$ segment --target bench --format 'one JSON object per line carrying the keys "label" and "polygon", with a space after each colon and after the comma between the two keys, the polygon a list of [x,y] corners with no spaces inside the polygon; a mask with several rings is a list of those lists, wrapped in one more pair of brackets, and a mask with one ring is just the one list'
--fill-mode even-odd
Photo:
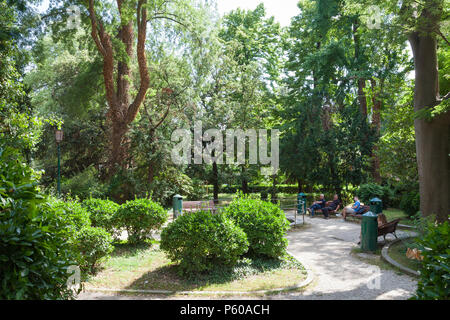
{"label": "bench", "polygon": [[[339,204],[336,209],[332,211],[328,211],[329,214],[334,214],[338,213],[339,208],[340,210],[341,204]],[[325,205],[325,207],[329,207],[332,203],[334,201],[327,201]],[[322,209],[318,209],[314,210],[314,212],[315,214],[320,213],[322,213]]]}
{"label": "bench", "polygon": [[378,237],[381,236],[385,237],[384,238],[384,241],[386,241],[386,235],[389,234],[393,234],[397,239],[396,230],[397,226],[401,219],[396,219],[383,225],[378,227]]}
{"label": "bench", "polygon": [[215,212],[216,208],[213,200],[210,200],[206,201],[184,201],[183,204],[183,212],[188,212],[188,213],[202,210]]}
{"label": "bench", "polygon": [[348,214],[347,213],[346,218],[348,217],[351,217],[359,219],[362,219],[362,215],[370,211],[370,206],[367,206],[362,204],[361,206],[363,209],[360,213],[356,214]]}

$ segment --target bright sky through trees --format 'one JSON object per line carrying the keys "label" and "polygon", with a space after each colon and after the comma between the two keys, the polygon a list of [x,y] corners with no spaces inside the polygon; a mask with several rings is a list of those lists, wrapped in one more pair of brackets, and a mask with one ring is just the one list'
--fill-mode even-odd
{"label": "bright sky through trees", "polygon": [[[297,6],[298,0],[217,0],[218,9],[221,15],[235,9],[239,7],[243,9],[249,9],[253,10],[260,3],[264,3],[266,10],[268,16],[274,16],[277,21],[280,22],[281,26],[285,26],[289,25],[291,18],[299,13],[299,10]],[[42,4],[39,8],[41,12],[46,10],[49,4],[49,0],[44,0]]]}
{"label": "bright sky through trees", "polygon": [[267,16],[274,16],[277,21],[280,22],[281,26],[285,26],[289,25],[291,18],[298,14],[300,12],[297,6],[298,0],[218,0],[218,9],[221,14],[226,13],[239,7],[243,9],[249,9],[253,10],[260,3],[264,3],[266,10]]}

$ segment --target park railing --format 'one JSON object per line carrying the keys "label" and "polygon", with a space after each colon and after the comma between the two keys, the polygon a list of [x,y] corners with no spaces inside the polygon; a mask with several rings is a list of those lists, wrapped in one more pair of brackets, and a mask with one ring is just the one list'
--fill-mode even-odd
{"label": "park railing", "polygon": [[[192,212],[202,210],[210,211],[214,213],[218,213],[224,208],[228,206],[235,198],[221,198],[213,200],[207,200],[185,201],[183,202],[181,198],[181,203],[175,203],[175,196],[174,199],[174,218],[176,218],[179,214]],[[287,218],[289,214],[293,215],[293,222],[296,226],[299,214],[303,217],[303,224],[304,222],[304,216],[306,213],[306,199],[298,197],[278,197],[276,198],[261,199],[267,201],[279,206],[281,210],[285,213]],[[178,195],[177,202],[180,198]]]}

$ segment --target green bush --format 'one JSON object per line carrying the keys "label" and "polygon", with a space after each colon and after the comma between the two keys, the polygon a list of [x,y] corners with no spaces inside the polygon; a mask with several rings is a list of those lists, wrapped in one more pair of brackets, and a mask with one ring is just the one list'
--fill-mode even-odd
{"label": "green bush", "polygon": [[112,246],[113,238],[109,233],[102,228],[86,226],[79,231],[76,235],[74,241],[75,246],[80,254],[79,263],[81,269],[94,274],[100,261],[106,259],[113,250],[115,248]]}
{"label": "green bush", "polygon": [[365,205],[370,205],[370,200],[375,197],[377,197],[381,199],[383,203],[383,208],[385,209],[394,204],[392,200],[395,196],[394,191],[388,186],[383,186],[373,183],[368,183],[360,186],[356,189],[356,194]]}
{"label": "green bush", "polygon": [[259,255],[263,255],[276,258],[284,255],[288,243],[285,238],[286,232],[289,228],[289,224],[283,211],[276,205],[259,199],[255,199],[248,196],[241,195],[232,201],[229,206],[224,209],[224,212],[242,228],[246,234],[250,245],[249,252]]}
{"label": "green bush", "polygon": [[109,233],[116,239],[120,236],[120,231],[115,220],[117,210],[120,208],[120,205],[112,201],[108,200],[90,198],[82,201],[82,206],[86,209],[89,214],[91,221],[93,227],[100,227],[104,229]]}
{"label": "green bush", "polygon": [[91,221],[89,215],[89,213],[78,201],[74,200],[63,201],[62,199],[52,198],[49,202],[50,207],[46,210],[52,210],[58,213],[64,217],[66,224],[70,226],[71,231],[74,233],[78,231],[87,226],[91,226]]}
{"label": "green bush", "polygon": [[369,205],[370,199],[377,197],[381,199],[383,198],[384,192],[384,188],[381,186],[377,184],[373,183],[368,183],[366,184],[360,185],[356,192],[357,195],[364,204]]}
{"label": "green bush", "polygon": [[[248,187],[250,193],[262,193],[269,194],[274,193],[297,194],[298,192],[298,186],[296,185],[277,185],[275,189],[276,190],[273,190],[273,186],[257,185],[253,185]],[[221,186],[220,191],[222,193],[233,194],[240,191],[243,187],[240,185],[223,185],[225,186]]]}
{"label": "green bush", "polygon": [[403,193],[401,198],[400,205],[399,204],[400,209],[404,211],[407,215],[411,217],[415,216],[420,209],[420,196],[419,192],[413,191],[409,192],[407,192]]}
{"label": "green bush", "polygon": [[103,197],[107,190],[105,186],[101,183],[98,177],[98,172],[94,166],[90,166],[80,173],[68,179],[63,179],[61,185],[61,192],[64,194],[68,194],[84,199],[91,197]]}
{"label": "green bush", "polygon": [[67,240],[70,236],[70,229],[62,215],[57,215],[58,211],[45,209],[51,208],[45,203],[45,198],[38,192],[35,173],[27,166],[16,150],[0,148],[0,280],[0,299],[64,299],[73,298],[73,292],[67,288],[66,284],[68,277],[67,271],[69,266],[76,265],[76,256],[73,248]]}
{"label": "green bush", "polygon": [[209,270],[216,264],[232,266],[237,262],[240,256],[248,251],[248,243],[247,238],[243,230],[237,226],[223,214],[212,215],[210,212],[202,211],[198,211],[194,213],[181,216],[171,223],[162,231],[160,248],[165,251],[170,259],[175,262],[179,262],[179,266],[184,273],[195,272],[199,272]]}
{"label": "green bush", "polygon": [[158,173],[158,175],[154,177],[154,179],[151,185],[151,192],[152,198],[165,206],[171,205],[172,201],[172,197],[176,194],[180,194],[187,198],[192,198],[194,189],[192,185],[192,181],[190,177],[182,173],[176,168],[169,167],[164,170]]}
{"label": "green bush", "polygon": [[422,300],[446,300],[450,299],[450,226],[448,220],[444,223],[440,224],[428,223],[422,236],[417,239],[419,249],[422,251],[423,259],[420,270],[420,278],[415,298]]}
{"label": "green bush", "polygon": [[116,219],[118,226],[126,229],[128,233],[128,240],[132,243],[142,242],[152,238],[152,231],[158,229],[167,221],[168,217],[167,213],[164,208],[159,205],[159,204],[148,199],[136,199],[122,204],[116,214]]}

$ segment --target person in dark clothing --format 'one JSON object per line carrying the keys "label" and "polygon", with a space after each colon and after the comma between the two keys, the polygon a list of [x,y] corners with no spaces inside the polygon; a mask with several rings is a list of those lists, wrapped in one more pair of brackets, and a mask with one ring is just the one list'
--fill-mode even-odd
{"label": "person in dark clothing", "polygon": [[341,202],[340,201],[337,194],[335,194],[333,200],[331,204],[327,207],[322,208],[322,211],[326,220],[327,219],[329,218],[329,211],[333,211],[337,209]]}
{"label": "person in dark clothing", "polygon": [[307,211],[310,212],[311,217],[314,217],[314,210],[323,209],[321,208],[325,207],[326,201],[324,195],[325,194],[321,194],[319,199],[313,203],[313,205],[309,208],[307,208]]}

